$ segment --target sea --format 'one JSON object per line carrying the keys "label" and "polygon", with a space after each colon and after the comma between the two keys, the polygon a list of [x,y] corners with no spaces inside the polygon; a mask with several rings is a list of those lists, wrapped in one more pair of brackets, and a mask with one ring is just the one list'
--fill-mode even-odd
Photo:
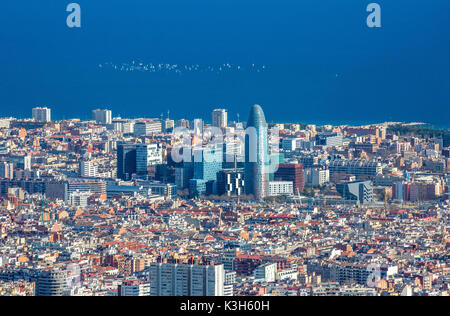
{"label": "sea", "polygon": [[[81,118],[90,120],[92,109],[109,107],[115,116],[126,118],[148,117],[199,118],[210,121],[213,108],[227,108],[230,120],[246,120],[252,104],[261,104],[268,122],[296,122],[314,124],[350,124],[357,125],[393,121],[430,123],[437,128],[450,128],[450,24],[448,19],[450,1],[446,0],[258,0],[62,0],[28,1],[26,6],[17,1],[3,0],[0,9],[0,117],[10,116],[23,118],[30,117],[32,106],[47,106],[51,108],[53,119]],[[366,5],[375,1],[381,6],[381,28],[368,28]],[[66,6],[71,2],[77,2],[81,9],[81,28],[68,28]]]}

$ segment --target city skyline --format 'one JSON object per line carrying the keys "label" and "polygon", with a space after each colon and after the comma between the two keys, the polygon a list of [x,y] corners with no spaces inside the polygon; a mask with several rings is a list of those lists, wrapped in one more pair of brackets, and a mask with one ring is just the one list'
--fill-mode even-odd
{"label": "city skyline", "polygon": [[305,296],[450,297],[450,61],[449,0],[344,1],[328,0],[163,0],[31,1],[24,7],[21,3],[5,0],[0,9],[0,229],[0,296],[45,296],[144,297],[167,313],[273,312],[290,314]]}
{"label": "city skyline", "polygon": [[[115,117],[115,113],[109,109],[96,109],[93,106],[90,114],[85,113],[81,115],[68,118],[60,118],[54,119],[55,116],[52,107],[48,105],[44,107],[36,107],[32,109],[45,109],[50,112],[50,115],[53,121],[68,121],[72,120],[95,121],[100,124],[111,124],[96,120],[92,114],[96,111],[110,112],[110,120],[119,120],[123,119],[128,120],[162,120],[180,121],[187,118],[187,121],[193,122],[198,119],[211,126],[214,126],[212,116],[205,114],[201,115],[193,114],[189,116],[177,116],[179,117],[170,116],[170,110],[160,113],[160,115],[140,116],[126,116],[118,114]],[[391,121],[387,120],[354,122],[350,121],[337,123],[332,120],[320,122],[307,122],[300,120],[292,120],[292,118],[287,120],[274,121],[272,120],[266,123],[271,124],[285,123],[286,124],[301,124],[323,126],[329,125],[332,126],[370,126],[384,124],[393,125],[398,124],[402,124],[414,126],[427,126],[435,128],[437,130],[450,130],[450,126],[446,125],[435,125],[429,122],[419,120],[415,121]],[[221,109],[227,112],[226,118],[228,122],[237,123],[247,123],[242,120],[243,116],[239,113],[236,113],[236,119],[229,118],[227,109]],[[22,120],[33,119],[33,115],[29,116],[19,116],[5,115],[0,119],[18,119]],[[213,114],[216,109],[214,105],[210,107]],[[92,119],[85,119],[89,117]],[[203,118],[209,118],[209,120]]]}
{"label": "city skyline", "polygon": [[[157,119],[113,119],[109,110],[94,110],[88,121],[51,121],[51,108],[39,108],[34,111],[35,119],[0,119],[0,292],[22,287],[27,295],[47,296],[86,295],[141,296],[203,295],[210,296],[259,295],[252,290],[255,286],[264,292],[281,295],[446,295],[448,287],[444,272],[433,274],[412,263],[403,266],[392,254],[415,243],[428,252],[432,248],[408,233],[408,226],[420,232],[420,239],[427,239],[430,220],[437,235],[431,241],[435,257],[427,259],[438,267],[449,244],[445,219],[450,208],[450,135],[419,125],[401,124],[361,126],[324,126],[277,123],[269,128],[262,106],[252,105],[246,124],[226,120],[225,109],[210,110],[216,126],[199,125],[199,121],[177,120],[171,123]],[[24,227],[21,222],[12,222],[3,214],[13,214],[17,208],[27,209],[26,227],[36,227],[53,246],[25,247],[14,245],[20,252],[11,251],[9,244]],[[92,243],[106,251],[94,252],[96,264],[87,264],[78,259],[71,246],[93,233],[104,237]],[[98,269],[98,278],[114,278],[112,285],[98,286],[87,271]],[[58,257],[49,268],[42,269],[40,256],[54,254],[56,244]],[[182,149],[183,159],[175,161],[173,154],[175,148]],[[220,143],[211,142],[217,132],[223,137]],[[35,244],[36,237],[25,237],[25,244]],[[413,284],[408,273],[412,268],[417,275]],[[275,171],[270,168],[274,160],[277,164]],[[2,280],[20,279],[17,283]],[[373,235],[379,240],[372,244]],[[10,263],[21,261],[19,266]]]}

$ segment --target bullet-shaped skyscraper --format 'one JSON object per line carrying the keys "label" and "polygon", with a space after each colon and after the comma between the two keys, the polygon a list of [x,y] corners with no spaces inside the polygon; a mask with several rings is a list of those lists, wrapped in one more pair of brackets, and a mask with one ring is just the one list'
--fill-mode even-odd
{"label": "bullet-shaped skyscraper", "polygon": [[251,109],[247,125],[245,140],[245,170],[244,179],[245,191],[248,195],[252,194],[256,199],[260,200],[268,196],[269,186],[269,172],[268,168],[269,164],[268,126],[266,122],[264,113],[262,109],[259,105],[254,105]]}

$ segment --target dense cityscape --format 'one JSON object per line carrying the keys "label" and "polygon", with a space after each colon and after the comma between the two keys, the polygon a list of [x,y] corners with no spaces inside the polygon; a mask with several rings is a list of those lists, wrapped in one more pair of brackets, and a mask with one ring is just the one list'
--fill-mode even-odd
{"label": "dense cityscape", "polygon": [[169,117],[133,119],[114,117],[109,109],[92,110],[92,120],[52,120],[51,109],[46,107],[33,108],[31,119],[0,118],[0,295],[23,296],[326,296],[448,296],[450,276],[449,257],[450,238],[447,232],[449,211],[450,161],[450,132],[431,129],[422,123],[383,123],[365,126],[320,126],[297,123],[267,123],[262,107],[256,105],[244,110],[249,113],[244,122],[229,119],[227,109],[213,109],[210,121],[189,118],[173,120]]}

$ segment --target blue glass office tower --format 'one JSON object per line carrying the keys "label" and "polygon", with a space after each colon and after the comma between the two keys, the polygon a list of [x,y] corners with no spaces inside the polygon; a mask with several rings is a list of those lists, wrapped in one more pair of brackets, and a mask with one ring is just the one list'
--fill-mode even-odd
{"label": "blue glass office tower", "polygon": [[117,143],[117,178],[121,179],[126,181],[131,180],[132,176],[136,173],[136,144],[126,143]]}
{"label": "blue glass office tower", "polygon": [[195,197],[207,194],[211,194],[214,192],[208,192],[207,187],[207,183],[216,181],[217,177],[217,173],[222,170],[222,158],[223,154],[221,148],[202,148],[200,149],[194,150],[193,175],[193,179],[189,179],[189,186],[190,196]]}
{"label": "blue glass office tower", "polygon": [[244,179],[245,191],[247,195],[253,195],[258,201],[268,196],[269,186],[269,171],[268,173],[269,160],[268,126],[266,122],[264,113],[262,109],[259,105],[254,105],[251,109],[247,125],[245,140],[245,162]]}

